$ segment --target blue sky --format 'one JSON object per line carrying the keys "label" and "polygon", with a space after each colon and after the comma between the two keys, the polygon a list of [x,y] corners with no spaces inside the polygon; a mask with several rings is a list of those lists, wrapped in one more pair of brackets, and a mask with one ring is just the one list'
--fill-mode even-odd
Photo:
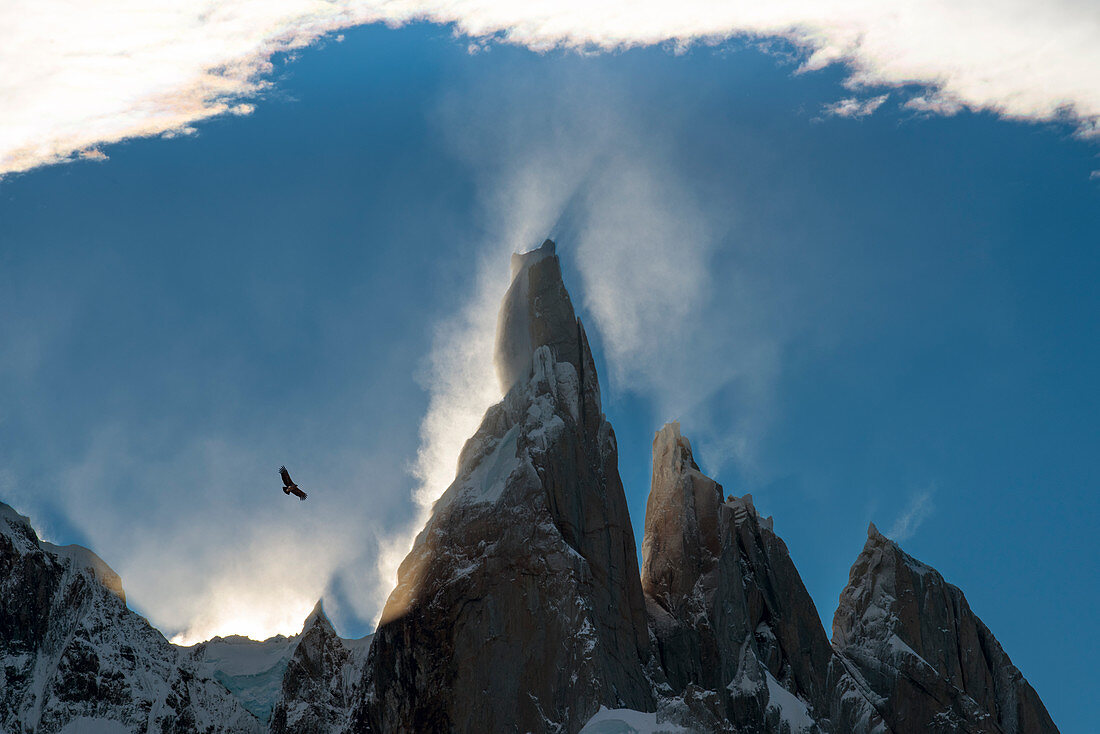
{"label": "blue sky", "polygon": [[[496,43],[476,53],[447,26],[352,27],[275,61],[250,114],[195,122],[194,132],[97,146],[107,158],[38,167],[0,179],[0,497],[24,513],[53,541],[86,543],[122,574],[132,605],[168,634],[293,631],[321,593],[342,634],[365,634],[385,597],[377,559],[421,517],[412,493],[454,467],[445,460],[494,389],[482,348],[507,276],[507,254],[556,236],[570,290],[593,340],[636,533],[642,530],[653,433],[666,420],[680,419],[702,465],[732,493],[751,492],[784,539],[827,625],[870,520],[962,589],[1067,732],[1086,730],[1098,643],[1097,557],[1100,337],[1100,186],[1096,144],[1074,135],[1079,123],[1005,119],[987,111],[934,116],[906,105],[922,88],[897,86],[871,115],[831,116],[828,107],[852,96],[844,66],[799,73],[795,48],[733,41],[676,52],[660,45],[589,55]],[[284,462],[311,497],[303,504],[282,497],[274,469]]]}

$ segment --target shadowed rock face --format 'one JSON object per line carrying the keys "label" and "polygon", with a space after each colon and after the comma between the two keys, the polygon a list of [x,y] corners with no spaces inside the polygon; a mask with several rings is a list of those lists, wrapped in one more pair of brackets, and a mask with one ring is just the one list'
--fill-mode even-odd
{"label": "shadowed rock face", "polygon": [[[885,731],[873,709],[833,654],[814,605],[771,522],[758,515],[749,496],[724,500],[721,486],[698,471],[688,440],[681,435],[678,423],[668,424],[656,435],[653,446],[653,481],[647,505],[643,546],[642,584],[659,657],[671,694],[697,706],[703,691],[720,697],[724,722],[710,721],[709,729],[733,724],[738,732],[829,731]],[[686,717],[701,725],[699,716]]]}
{"label": "shadowed rock face", "polygon": [[320,601],[304,623],[303,630],[283,676],[280,698],[273,711],[269,731],[273,734],[334,734],[347,731],[352,710],[359,695],[366,649],[364,640],[344,640],[338,637],[322,608]]}
{"label": "shadowed rock face", "polygon": [[842,593],[833,623],[833,643],[877,695],[878,709],[896,732],[993,732],[1007,734],[1042,734],[1058,732],[1039,698],[980,619],[971,610],[962,592],[934,570],[908,555],[871,525],[865,546],[851,570],[849,583]]}
{"label": "shadowed rock face", "polygon": [[0,502],[0,731],[52,733],[67,728],[77,732],[105,721],[117,730],[187,734],[259,731],[259,722],[241,707],[219,683],[198,674],[166,640],[141,617],[126,607],[119,577],[91,552],[74,545],[61,548],[40,541],[25,519]]}
{"label": "shadowed rock face", "polygon": [[355,719],[359,731],[394,732],[576,732],[602,706],[652,711],[656,701],[643,669],[649,657],[649,641],[632,531],[619,475],[614,432],[602,414],[596,373],[586,338],[562,282],[559,262],[549,241],[541,249],[513,260],[513,282],[503,303],[498,327],[497,367],[507,397],[490,409],[463,451],[456,480],[436,504],[432,516],[399,570],[399,583],[386,605],[367,665],[368,687]]}

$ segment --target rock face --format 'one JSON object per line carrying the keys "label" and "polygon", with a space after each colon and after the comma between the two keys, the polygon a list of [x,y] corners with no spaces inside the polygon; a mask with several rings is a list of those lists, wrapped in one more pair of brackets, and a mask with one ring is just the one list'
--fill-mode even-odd
{"label": "rock face", "polygon": [[368,661],[368,692],[356,717],[359,730],[381,732],[576,732],[601,706],[653,711],[656,699],[643,669],[651,654],[633,535],[618,470],[615,435],[601,411],[599,386],[587,340],[564,286],[552,241],[538,250],[513,257],[513,278],[498,321],[497,366],[506,397],[490,409],[462,452],[457,479],[434,506],[433,514],[400,569],[398,585],[387,602]]}
{"label": "rock face", "polygon": [[0,731],[49,733],[96,730],[187,733],[200,732],[257,732],[261,725],[217,682],[196,672],[183,655],[141,617],[126,607],[119,577],[92,552],[78,546],[59,547],[40,541],[26,519],[0,502]]}
{"label": "rock face", "polygon": [[[681,697],[686,708],[698,710],[686,719],[699,727],[747,732],[834,732],[833,716],[845,719],[845,732],[883,730],[873,709],[836,661],[815,607],[781,539],[773,532],[771,519],[758,516],[750,496],[723,498],[722,486],[699,472],[689,441],[681,435],[679,424],[670,423],[657,433],[653,446],[653,479],[646,512],[642,570],[642,583],[658,655],[671,695]],[[850,691],[849,711],[835,711],[834,694],[842,685]],[[707,699],[717,702],[720,719],[709,721],[698,711]]]}
{"label": "rock face", "polygon": [[961,590],[945,581],[939,573],[908,555],[871,525],[865,546],[851,569],[849,583],[842,593],[833,623],[833,643],[875,693],[878,708],[895,732],[984,732],[1010,734],[1044,734],[1058,731],[1039,698],[980,619],[971,610]]}
{"label": "rock face", "polygon": [[350,715],[360,694],[363,668],[371,637],[358,640],[345,640],[337,636],[319,601],[305,623],[297,644],[283,676],[280,697],[272,715],[269,731],[273,734],[334,734],[348,730]]}

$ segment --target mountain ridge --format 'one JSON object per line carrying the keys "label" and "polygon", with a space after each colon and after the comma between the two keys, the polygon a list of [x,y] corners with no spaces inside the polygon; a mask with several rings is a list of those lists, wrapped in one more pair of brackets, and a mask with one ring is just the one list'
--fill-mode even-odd
{"label": "mountain ridge", "polygon": [[1058,732],[1038,696],[958,590],[871,525],[834,613],[831,639],[771,518],[760,516],[750,494],[735,498],[699,469],[690,441],[673,422],[656,431],[640,562],[621,481],[615,432],[604,414],[593,355],[564,283],[554,242],[513,256],[511,284],[500,308],[495,362],[505,398],[490,408],[462,450],[455,481],[441,496],[402,566],[375,633],[356,641],[338,637],[319,600],[298,634],[261,641],[221,637],[187,648],[175,648],[127,606],[120,578],[90,550],[40,542],[27,519],[0,502],[0,730],[53,734],[98,721],[118,724],[117,731],[294,732],[309,734],[416,732],[726,732],[742,734],[915,734],[920,733],[1043,734]]}

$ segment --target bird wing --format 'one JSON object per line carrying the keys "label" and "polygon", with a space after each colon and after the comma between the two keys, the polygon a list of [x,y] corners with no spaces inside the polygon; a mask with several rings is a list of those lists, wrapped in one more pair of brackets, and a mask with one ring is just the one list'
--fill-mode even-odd
{"label": "bird wing", "polygon": [[295,486],[290,476],[288,471],[285,466],[282,466],[278,469],[285,487],[290,487]]}
{"label": "bird wing", "polygon": [[299,488],[295,487],[292,491],[295,495],[299,497],[299,499],[303,500],[308,496],[305,492]]}

